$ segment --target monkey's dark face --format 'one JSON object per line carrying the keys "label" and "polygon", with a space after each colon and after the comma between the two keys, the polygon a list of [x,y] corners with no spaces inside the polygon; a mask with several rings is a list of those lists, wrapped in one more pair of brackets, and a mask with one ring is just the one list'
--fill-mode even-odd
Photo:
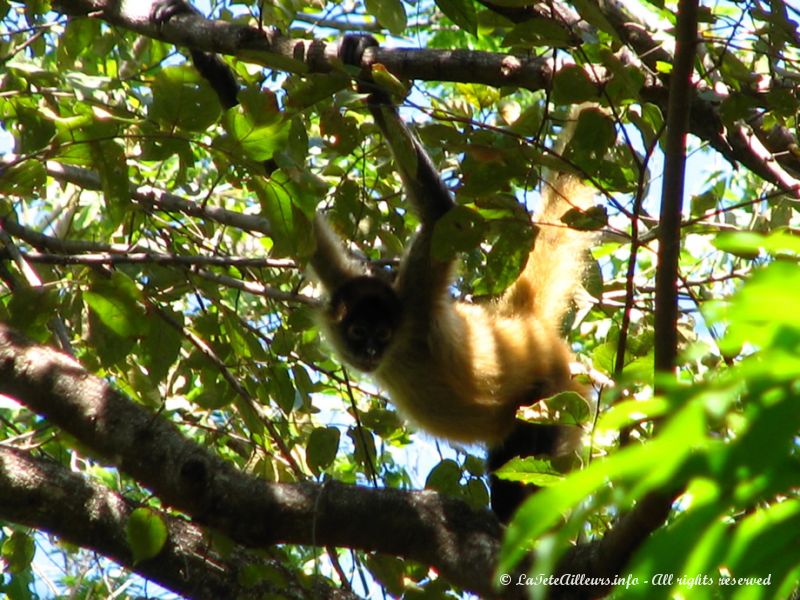
{"label": "monkey's dark face", "polygon": [[379,365],[387,350],[391,345],[400,320],[401,312],[400,302],[395,291],[386,281],[373,277],[364,276],[352,279],[343,285],[332,295],[329,308],[329,316],[332,323],[338,349],[348,363],[365,372],[374,371]]}

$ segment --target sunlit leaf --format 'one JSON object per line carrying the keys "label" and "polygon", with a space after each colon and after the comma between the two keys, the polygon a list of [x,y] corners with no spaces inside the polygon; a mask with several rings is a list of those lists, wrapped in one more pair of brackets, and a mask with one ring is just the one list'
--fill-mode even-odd
{"label": "sunlit leaf", "polygon": [[33,537],[20,531],[16,531],[3,542],[0,552],[4,566],[10,573],[21,573],[29,568],[34,558],[36,550],[35,543]]}
{"label": "sunlit leaf", "polygon": [[365,0],[367,11],[372,15],[376,17],[379,22],[395,35],[399,35],[406,28],[407,20],[405,9],[400,0]]}
{"label": "sunlit leaf", "polygon": [[153,558],[159,554],[167,539],[168,533],[165,523],[159,515],[147,508],[139,508],[130,513],[125,529],[129,546],[133,554],[134,563],[138,563]]}
{"label": "sunlit leaf", "polygon": [[146,320],[144,310],[140,303],[141,295],[134,282],[118,270],[111,274],[110,278],[96,277],[91,288],[82,295],[92,311],[99,317],[103,324],[120,337],[130,337],[140,335],[146,332],[149,326]]}
{"label": "sunlit leaf", "polygon": [[435,227],[432,244],[432,251],[435,257],[440,260],[450,260],[458,253],[475,248],[483,238],[485,225],[484,221],[476,211],[462,206],[456,206],[445,214],[445,216],[438,220]]}
{"label": "sunlit leaf", "polygon": [[471,0],[435,0],[437,5],[447,17],[448,17],[458,26],[472,34],[475,35],[477,31],[477,20],[475,8]]}

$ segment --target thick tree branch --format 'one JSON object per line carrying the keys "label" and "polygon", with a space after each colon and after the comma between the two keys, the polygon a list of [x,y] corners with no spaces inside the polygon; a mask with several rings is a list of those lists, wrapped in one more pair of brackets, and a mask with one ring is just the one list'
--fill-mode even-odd
{"label": "thick tree branch", "polygon": [[[692,104],[688,131],[706,141],[732,163],[740,163],[764,179],[787,191],[793,191],[795,196],[800,197],[800,157],[786,150],[793,144],[797,145],[796,137],[786,128],[775,127],[769,132],[763,128],[760,119],[754,115],[747,124],[738,123],[728,128],[724,127],[714,103],[693,93],[690,97]],[[621,40],[634,51],[650,72],[657,73],[658,63],[673,64],[677,59],[653,34],[649,24],[627,9],[624,3],[619,0],[594,0],[596,4]],[[644,98],[659,105],[666,114],[670,87],[669,75],[658,85],[645,86],[641,92]],[[753,143],[752,136],[762,140],[763,145]],[[711,97],[715,96],[710,89],[706,89]]]}
{"label": "thick tree branch", "polygon": [[126,525],[135,506],[121,496],[89,478],[72,472],[57,463],[33,457],[22,450],[0,447],[0,518],[48,532],[77,545],[100,553],[121,565],[186,597],[202,600],[216,600],[229,597],[255,599],[271,595],[295,599],[338,598],[352,598],[352,595],[319,583],[310,591],[291,578],[290,570],[271,560],[270,567],[284,573],[287,583],[281,588],[267,582],[256,585],[244,585],[243,570],[249,565],[264,562],[264,558],[247,554],[240,548],[221,556],[214,549],[206,532],[198,526],[162,512],[160,516],[169,533],[164,546],[156,557],[135,564],[126,536]]}
{"label": "thick tree branch", "polygon": [[684,188],[686,152],[686,136],[690,117],[693,67],[696,55],[697,37],[697,0],[680,0],[678,7],[678,16],[676,38],[676,58],[672,76],[666,127],[665,164],[661,202],[658,259],[658,268],[656,277],[655,320],[655,369],[664,372],[670,372],[674,367],[677,354],[678,282],[678,264],[681,242],[681,222]]}
{"label": "thick tree branch", "polygon": [[[475,511],[459,500],[432,492],[411,492],[389,489],[372,489],[332,482],[283,484],[271,483],[242,473],[195,442],[184,438],[172,424],[137,405],[102,380],[89,374],[75,360],[55,350],[31,343],[0,322],[0,394],[12,397],[76,438],[93,451],[112,460],[119,469],[152,490],[163,502],[191,516],[197,522],[213,527],[244,546],[262,548],[281,543],[345,547],[402,556],[432,566],[453,583],[484,596],[496,596],[492,583],[502,532],[495,518],[487,511]],[[561,564],[563,571],[580,572],[590,577],[618,574],[637,547],[664,519],[646,500],[603,539],[576,547]],[[512,598],[524,595],[525,589],[508,586],[502,596]],[[0,514],[3,510],[5,490],[0,489]],[[0,473],[0,487],[5,484]]]}
{"label": "thick tree branch", "polygon": [[[218,20],[210,20],[193,13],[182,13],[173,17],[160,26],[150,20],[150,3],[122,3],[109,0],[63,0],[54,3],[54,9],[68,15],[100,18],[114,25],[177,45],[204,51],[237,56],[243,60],[294,73],[325,73],[343,68],[338,57],[338,43],[288,38],[275,30],[263,31],[256,28],[232,24]],[[552,76],[552,68],[549,61],[540,59],[527,59],[506,54],[464,51],[376,48],[365,52],[365,60],[384,64],[391,72],[410,79],[449,81],[470,81],[496,86],[511,86],[539,89],[548,86]]]}
{"label": "thick tree branch", "polygon": [[[622,573],[635,552],[651,533],[663,525],[668,518],[675,496],[667,494],[650,494],[642,499],[635,508],[621,518],[607,534],[599,540],[574,546],[565,553],[556,570],[556,575],[572,573],[592,573],[593,577],[611,580]],[[570,588],[568,598],[602,598],[612,590],[607,584]]]}
{"label": "thick tree branch", "polygon": [[489,511],[474,511],[460,501],[429,492],[368,489],[331,482],[324,485],[309,483],[273,484],[242,473],[201,446],[183,437],[169,422],[144,410],[101,380],[87,373],[77,362],[60,352],[28,342],[0,323],[0,393],[15,398],[85,444],[157,494],[166,503],[219,530],[247,547],[265,547],[278,543],[347,547],[404,556],[434,566],[452,582],[481,594],[491,594],[493,569],[502,531]]}
{"label": "thick tree branch", "polygon": [[[338,44],[312,40],[291,39],[273,30],[266,31],[206,18],[194,13],[180,13],[160,26],[150,20],[150,3],[122,3],[109,0],[63,0],[54,3],[54,8],[68,15],[101,18],[112,24],[158,39],[194,49],[237,56],[243,60],[294,73],[323,73],[341,69],[338,53]],[[550,89],[558,66],[548,59],[520,57],[506,54],[456,50],[384,48],[370,48],[363,54],[363,67],[379,62],[397,76],[413,80],[469,82],[499,87],[508,86],[533,90]],[[795,153],[786,151],[794,137],[787,129],[777,136],[763,131],[757,118],[725,129],[712,101],[693,94],[690,131],[734,163],[740,163],[766,180],[800,198],[800,160]],[[651,35],[648,24],[632,15],[619,0],[597,0],[597,6],[622,41],[635,51],[646,67],[639,65],[645,80],[641,93],[643,98],[659,105],[666,114],[669,82],[654,76],[657,62],[672,63],[675,57]],[[570,9],[555,4],[550,17],[581,32],[584,25]],[[585,69],[587,79],[596,83],[599,93],[610,77],[604,66],[590,65]],[[524,21],[530,11],[517,12],[510,16]],[[763,143],[755,146],[753,137]]]}
{"label": "thick tree branch", "polygon": [[[694,94],[690,126],[690,132],[708,143],[733,164],[740,163],[769,182],[800,197],[800,158],[791,150],[797,146],[797,138],[785,127],[764,128],[761,117],[755,113],[746,122],[725,128],[712,101]],[[637,58],[622,53],[620,57],[625,63],[634,64],[645,76],[645,83],[641,91],[643,98],[658,105],[666,113],[670,86],[668,76],[655,77],[659,63],[672,64],[675,56],[654,35],[649,23],[627,9],[625,3],[619,0],[595,0],[595,4],[619,39],[635,52]],[[555,0],[551,3],[519,8],[507,8],[488,2],[481,3],[516,23],[547,15],[586,37],[586,24],[567,6]],[[750,96],[757,97],[763,93],[750,91]],[[714,97],[712,90],[705,88],[709,97]]]}

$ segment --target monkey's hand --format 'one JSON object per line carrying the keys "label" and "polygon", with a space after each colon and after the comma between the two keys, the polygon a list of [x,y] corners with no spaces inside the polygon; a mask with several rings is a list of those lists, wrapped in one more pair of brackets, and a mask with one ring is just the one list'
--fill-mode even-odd
{"label": "monkey's hand", "polygon": [[379,47],[378,41],[372,36],[368,34],[345,34],[339,43],[338,56],[344,64],[361,68],[357,78],[358,92],[370,95],[367,100],[370,106],[382,105],[387,106],[394,105],[387,91],[374,81],[371,69],[371,64],[364,64],[364,52],[369,48]]}
{"label": "monkey's hand", "polygon": [[158,25],[162,25],[174,16],[180,14],[193,13],[201,16],[201,12],[192,5],[184,0],[156,0],[151,4],[150,18],[152,22]]}

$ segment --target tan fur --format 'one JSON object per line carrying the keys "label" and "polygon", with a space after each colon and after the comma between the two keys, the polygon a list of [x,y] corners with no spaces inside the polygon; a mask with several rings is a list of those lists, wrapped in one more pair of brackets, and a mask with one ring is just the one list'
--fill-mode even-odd
{"label": "tan fur", "polygon": [[[452,282],[453,261],[439,261],[430,253],[435,223],[454,206],[452,197],[421,144],[403,122],[387,98],[380,95],[367,105],[395,156],[409,201],[422,223],[411,243],[388,295],[396,294],[396,309],[381,308],[392,323],[392,339],[379,356],[364,357],[362,345],[347,337],[347,329],[329,313],[325,317],[326,336],[343,359],[373,376],[402,413],[431,435],[463,443],[484,442],[492,446],[503,441],[515,426],[515,410],[561,391],[580,389],[570,378],[571,351],[560,333],[561,323],[583,275],[585,253],[592,240],[593,234],[570,229],[560,219],[571,208],[587,209],[594,203],[594,193],[573,176],[564,174],[551,177],[543,195],[543,204],[535,219],[539,232],[522,274],[503,296],[494,302],[477,305],[450,301],[448,289]],[[315,224],[318,246],[311,264],[332,295],[358,275],[344,253],[339,242],[319,216]],[[573,116],[562,131],[562,142],[568,140],[577,120]],[[407,161],[408,152],[416,153],[416,161]],[[370,306],[381,306],[377,295]],[[358,307],[349,314],[357,317]]]}
{"label": "tan fur", "polygon": [[560,175],[545,195],[544,206],[537,219],[540,230],[526,266],[518,281],[496,302],[480,305],[442,301],[434,309],[435,317],[428,328],[402,327],[374,375],[401,411],[423,429],[435,436],[463,443],[487,442],[491,445],[504,439],[513,426],[516,409],[558,392],[578,388],[571,380],[569,365],[572,355],[559,333],[561,321],[580,282],[584,266],[584,255],[592,239],[592,234],[569,229],[559,219],[572,207],[587,208],[593,203],[594,194],[575,177]]}

